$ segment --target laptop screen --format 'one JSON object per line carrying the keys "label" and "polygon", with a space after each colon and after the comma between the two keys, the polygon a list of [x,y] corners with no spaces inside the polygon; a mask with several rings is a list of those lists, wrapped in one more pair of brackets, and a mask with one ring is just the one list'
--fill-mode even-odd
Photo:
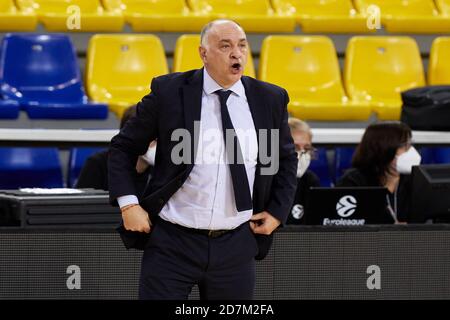
{"label": "laptop screen", "polygon": [[305,210],[305,224],[314,225],[336,225],[345,226],[373,224],[391,224],[395,221],[391,211],[388,208],[388,193],[386,188],[382,187],[350,187],[328,188],[320,187],[318,188],[311,188]]}

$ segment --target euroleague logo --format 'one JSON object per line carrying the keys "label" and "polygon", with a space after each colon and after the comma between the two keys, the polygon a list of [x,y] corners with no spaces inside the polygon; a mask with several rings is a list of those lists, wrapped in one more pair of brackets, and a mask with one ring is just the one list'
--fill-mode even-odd
{"label": "euroleague logo", "polygon": [[293,218],[298,220],[302,218],[304,214],[304,209],[302,205],[301,204],[297,204],[292,207],[291,214]]}
{"label": "euroleague logo", "polygon": [[347,195],[341,198],[336,205],[336,210],[338,215],[344,218],[351,216],[355,211],[357,206],[357,201],[353,196]]}

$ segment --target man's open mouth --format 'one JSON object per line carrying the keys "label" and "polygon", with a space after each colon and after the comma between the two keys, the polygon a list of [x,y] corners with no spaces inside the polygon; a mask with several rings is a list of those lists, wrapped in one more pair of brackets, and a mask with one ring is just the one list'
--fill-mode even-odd
{"label": "man's open mouth", "polygon": [[241,69],[241,64],[239,63],[236,63],[232,64],[232,69],[235,71],[240,71]]}

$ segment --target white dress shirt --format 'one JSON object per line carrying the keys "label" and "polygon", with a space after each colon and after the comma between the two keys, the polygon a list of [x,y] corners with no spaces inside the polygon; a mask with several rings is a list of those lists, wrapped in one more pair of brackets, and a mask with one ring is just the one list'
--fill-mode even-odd
{"label": "white dress shirt", "polygon": [[[218,90],[225,90],[212,79],[204,68],[201,114],[198,148],[194,166],[187,179],[181,188],[177,190],[162,209],[159,216],[164,219],[173,223],[192,228],[216,230],[223,229],[233,229],[250,219],[252,215],[252,209],[238,212],[236,208],[231,174],[226,159],[225,145],[223,136],[219,98],[214,92]],[[228,111],[237,135],[243,156],[251,194],[252,195],[258,154],[258,149],[256,132],[242,82],[239,81],[229,88],[232,92],[227,101]],[[118,198],[119,206],[122,207],[129,204],[138,202],[136,196],[123,196]]]}

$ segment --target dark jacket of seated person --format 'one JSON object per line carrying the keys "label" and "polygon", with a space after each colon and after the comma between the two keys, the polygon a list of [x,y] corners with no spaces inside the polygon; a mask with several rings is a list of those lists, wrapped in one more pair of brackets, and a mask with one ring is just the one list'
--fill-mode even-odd
{"label": "dark jacket of seated person", "polygon": [[[79,176],[76,184],[76,188],[91,188],[108,191],[108,149],[105,149],[90,156],[85,162]],[[151,176],[153,167],[156,148],[156,142],[152,142],[149,147],[147,153],[137,159],[135,183],[136,183],[136,189],[140,193],[139,196],[143,193]],[[122,128],[129,119],[136,114],[136,106],[130,106],[124,113],[119,127]]]}
{"label": "dark jacket of seated person", "polygon": [[320,181],[318,177],[315,173],[308,169],[311,159],[315,157],[315,150],[312,146],[312,133],[308,124],[301,120],[292,117],[288,119],[288,123],[294,143],[298,157],[297,174],[297,187],[294,201],[287,219],[286,224],[303,224],[304,209],[309,193],[310,188],[320,186]]}
{"label": "dark jacket of seated person", "polygon": [[301,177],[297,177],[297,187],[294,202],[287,220],[286,224],[303,224],[304,209],[308,197],[309,191],[311,187],[320,187],[320,180],[316,174],[310,170],[307,170]]}
{"label": "dark jacket of seated person", "polygon": [[[108,171],[107,167],[108,157],[108,150],[106,149],[90,156],[85,162],[81,171],[78,179],[76,184],[76,188],[82,189],[83,188],[91,188],[108,191]],[[151,175],[152,166],[148,166],[148,168],[144,172],[140,173],[136,173],[136,189],[143,193],[144,190]]]}
{"label": "dark jacket of seated person", "polygon": [[410,176],[413,166],[420,164],[421,158],[419,154],[411,144],[411,138],[412,134],[410,129],[407,125],[400,122],[382,122],[370,125],[366,130],[359,145],[357,147],[353,156],[352,163],[352,169],[348,170],[340,180],[336,184],[337,187],[371,187],[382,186],[388,189],[387,207],[388,212],[396,217],[396,222],[401,223],[408,222],[408,217],[410,213],[411,191],[411,180]]}

